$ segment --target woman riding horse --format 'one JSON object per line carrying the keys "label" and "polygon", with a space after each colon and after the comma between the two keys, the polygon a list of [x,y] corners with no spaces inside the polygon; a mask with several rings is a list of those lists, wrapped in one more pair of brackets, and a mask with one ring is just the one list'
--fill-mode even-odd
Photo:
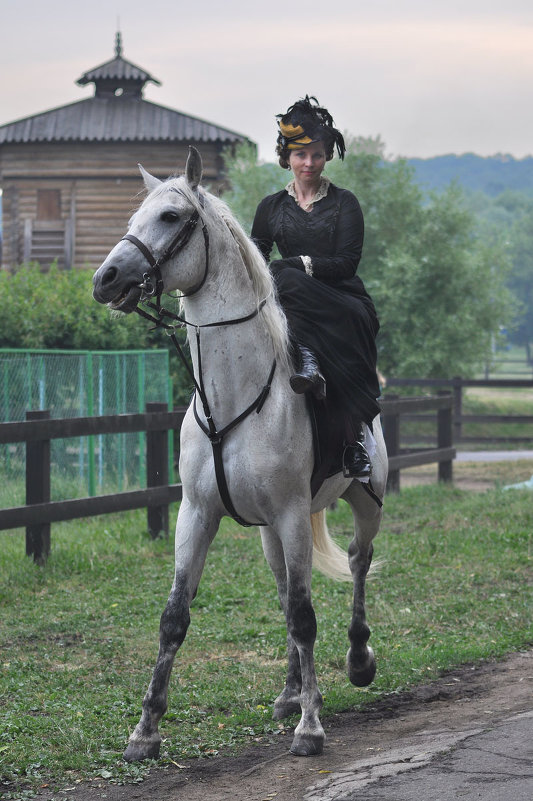
{"label": "woman riding horse", "polygon": [[[350,643],[346,661],[349,680],[358,687],[372,682],[376,669],[365,612],[365,581],[372,557],[372,542],[380,526],[387,471],[387,459],[378,416],[373,422],[377,447],[373,462],[373,494],[360,481],[344,477],[340,471],[325,479],[313,497],[311,485],[313,467],[312,428],[302,395],[294,394],[290,388],[286,320],[274,295],[272,278],[262,257],[223,202],[199,187],[202,171],[200,154],[191,148],[184,175],[164,182],[142,171],[149,194],[130,221],[128,232],[115,246],[94,276],[94,299],[124,313],[135,311],[140,300],[158,317],[143,311],[142,315],[168,328],[175,318],[188,327],[196,393],[181,426],[180,475],[183,490],[176,529],[174,579],[160,623],[159,651],[139,720],[124,755],[128,761],[158,757],[160,746],[159,722],[167,707],[169,681],[175,655],[184,641],[190,621],[190,605],[197,591],[208,551],[224,514],[233,514],[227,498],[244,522],[258,522],[265,555],[275,577],[287,625],[287,669],[285,685],[274,702],[273,715],[276,721],[301,711],[290,752],[308,757],[322,752],[325,735],[320,720],[321,699],[313,657],[317,625],[311,594],[312,565],[337,578],[350,578],[353,583],[353,603],[348,635]],[[336,545],[327,530],[325,509],[340,496],[349,504],[354,516],[354,536],[347,553]],[[161,293],[175,290],[182,294],[183,316],[174,315],[160,305]],[[308,278],[307,274],[288,269],[283,271]],[[321,263],[312,250],[313,263]]]}
{"label": "woman riding horse", "polygon": [[296,393],[311,391],[317,399],[327,401],[329,410],[342,414],[344,431],[343,472],[346,477],[369,478],[371,471],[371,463],[364,443],[363,422],[371,429],[372,421],[380,411],[376,398],[380,395],[376,369],[376,336],[379,324],[373,303],[356,271],[362,254],[364,227],[362,211],[356,197],[349,191],[335,186],[323,173],[326,162],[332,159],[335,145],[340,159],[344,158],[345,146],[342,134],[333,125],[333,120],[327,109],[321,108],[315,98],[307,96],[278,117],[279,131],[276,148],[281,166],[292,171],[294,176],[285,189],[265,198],[258,206],[251,235],[268,262],[274,242],[283,258],[270,262],[270,269],[275,278],[279,299],[287,317],[299,368],[289,380]]}

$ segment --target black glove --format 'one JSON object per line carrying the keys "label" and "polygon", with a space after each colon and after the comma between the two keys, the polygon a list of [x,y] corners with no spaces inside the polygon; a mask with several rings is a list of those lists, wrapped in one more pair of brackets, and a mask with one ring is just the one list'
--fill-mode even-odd
{"label": "black glove", "polygon": [[300,257],[291,257],[283,259],[278,259],[270,262],[269,267],[271,273],[274,277],[283,270],[290,268],[305,271],[304,265]]}

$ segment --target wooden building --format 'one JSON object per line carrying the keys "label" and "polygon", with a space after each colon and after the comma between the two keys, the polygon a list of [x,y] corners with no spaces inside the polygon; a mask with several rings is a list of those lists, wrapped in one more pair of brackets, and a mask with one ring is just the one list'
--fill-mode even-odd
{"label": "wooden building", "polygon": [[247,139],[243,135],[142,99],[146,82],[161,83],[143,69],[122,58],[121,34],[117,34],[113,59],[87,72],[76,82],[80,85],[94,84],[95,90],[92,97],[0,126],[0,186],[3,190],[2,267],[11,269],[22,263],[37,261],[45,268],[56,260],[61,267],[97,267],[124,232],[128,218],[138,205],[142,187],[137,164],[141,163],[153,174],[164,179],[184,166],[189,143],[199,148],[204,164],[204,180],[214,189],[222,180],[222,149]]}

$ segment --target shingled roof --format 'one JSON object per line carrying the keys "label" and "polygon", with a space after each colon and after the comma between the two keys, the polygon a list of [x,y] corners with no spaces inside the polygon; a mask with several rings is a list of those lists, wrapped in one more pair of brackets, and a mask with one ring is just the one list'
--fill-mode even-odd
{"label": "shingled roof", "polygon": [[116,96],[116,90],[121,90],[120,94],[129,93],[135,96],[142,97],[142,89],[147,82],[152,82],[160,86],[160,82],[140,67],[122,58],[122,45],[121,34],[117,31],[115,43],[115,58],[85,73],[77,81],[77,85],[95,84],[95,96],[99,96],[112,94]]}
{"label": "shingled roof", "polygon": [[85,73],[76,82],[80,85],[95,83],[95,93],[93,97],[34,115],[0,126],[0,144],[15,143],[79,141],[90,142],[143,141],[190,141],[232,143],[246,140],[245,136],[184,113],[144,100],[142,95],[145,84],[150,81],[160,86],[159,81],[143,69],[123,58],[120,33],[116,35],[115,58]]}

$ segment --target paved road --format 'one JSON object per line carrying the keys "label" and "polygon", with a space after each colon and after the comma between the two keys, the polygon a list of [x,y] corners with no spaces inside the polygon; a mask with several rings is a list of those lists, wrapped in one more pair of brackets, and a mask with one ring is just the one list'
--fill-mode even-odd
{"label": "paved road", "polygon": [[450,801],[455,798],[464,801],[505,801],[531,801],[533,797],[533,711],[511,716],[489,727],[453,732],[435,733],[431,735],[425,732],[419,742],[393,749],[381,757],[357,761],[318,783],[304,795],[305,801],[412,801],[417,798],[426,801]]}
{"label": "paved road", "polygon": [[487,461],[491,462],[495,461],[520,460],[533,460],[533,451],[529,450],[516,450],[514,451],[457,451],[456,457],[456,461]]}

